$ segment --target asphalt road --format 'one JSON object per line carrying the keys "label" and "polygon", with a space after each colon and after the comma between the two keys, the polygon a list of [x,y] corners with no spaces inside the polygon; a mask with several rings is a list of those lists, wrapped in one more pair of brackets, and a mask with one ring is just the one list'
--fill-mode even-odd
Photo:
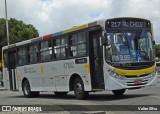
{"label": "asphalt road", "polygon": [[[127,90],[126,92],[123,96],[119,97],[113,95],[112,92],[108,91],[95,93],[90,93],[89,99],[85,100],[79,100],[75,99],[73,92],[68,93],[66,96],[57,97],[51,92],[42,92],[40,96],[37,98],[25,98],[22,93],[23,92],[15,91],[11,91],[0,89],[0,105],[24,105],[22,106],[31,105],[48,105],[52,106],[56,105],[64,105],[69,106],[71,110],[63,111],[54,111],[54,113],[63,114],[73,114],[92,113],[99,113],[99,111],[104,114],[103,112],[100,111],[99,107],[95,107],[98,105],[99,106],[104,106],[103,108],[111,106],[111,108],[116,107],[118,107],[116,105],[122,109],[121,111],[117,111],[113,109],[114,110],[107,111],[104,113],[110,114],[152,114],[159,114],[159,112],[155,111],[130,111],[130,106],[137,106],[137,110],[139,106],[140,109],[142,104],[143,105],[147,105],[150,107],[150,106],[154,105],[154,108],[159,108],[155,106],[160,104],[160,80],[159,83],[155,86],[151,86],[135,90]],[[81,109],[82,107],[82,111],[72,111],[72,108],[76,110],[77,107],[73,107],[79,105]],[[90,112],[90,110],[84,110],[83,109],[83,108],[87,109],[91,108],[95,110],[94,112]],[[50,112],[37,112],[40,113],[52,113]],[[86,106],[91,106],[94,105],[94,107],[88,107]],[[147,107],[142,107],[145,108],[149,108]],[[4,113],[5,112],[0,112],[0,113]],[[20,114],[22,113],[17,113]]]}

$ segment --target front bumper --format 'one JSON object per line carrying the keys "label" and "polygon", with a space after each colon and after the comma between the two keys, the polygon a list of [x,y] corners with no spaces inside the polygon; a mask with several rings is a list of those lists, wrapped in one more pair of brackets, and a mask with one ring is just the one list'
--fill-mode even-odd
{"label": "front bumper", "polygon": [[[143,87],[148,86],[152,86],[156,85],[157,81],[157,75],[158,77],[157,71],[154,76],[151,77],[150,74],[146,75],[147,76],[137,77],[126,77],[123,79],[119,79],[109,76],[106,81],[105,88],[105,89],[109,90],[113,90],[126,89],[131,89]],[[143,82],[140,84],[135,84],[134,81],[136,80],[140,80]]]}

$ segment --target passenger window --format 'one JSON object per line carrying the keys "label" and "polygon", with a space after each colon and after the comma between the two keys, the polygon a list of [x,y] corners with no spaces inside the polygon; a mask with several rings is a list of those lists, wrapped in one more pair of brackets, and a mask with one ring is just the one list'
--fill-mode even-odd
{"label": "passenger window", "polygon": [[52,47],[50,39],[49,41],[47,41],[41,42],[41,46],[40,44],[41,47],[40,50],[40,61],[50,61],[52,56]]}
{"label": "passenger window", "polygon": [[86,54],[86,45],[85,41],[86,43],[85,38],[85,32],[79,32],[81,33],[74,34],[69,36],[69,43],[70,49],[69,56],[72,57],[82,56]]}
{"label": "passenger window", "polygon": [[54,47],[54,55],[55,53],[54,59],[59,59],[60,57],[60,39],[55,39],[54,41],[53,39],[53,44],[55,44]]}
{"label": "passenger window", "polygon": [[61,58],[65,58],[66,56],[66,50],[67,42],[67,38],[66,37],[62,37],[61,40]]}
{"label": "passenger window", "polygon": [[38,44],[33,44],[35,45],[30,45],[29,48],[29,63],[37,63],[38,61]]}
{"label": "passenger window", "polygon": [[58,38],[53,40],[54,50],[54,59],[61,59],[66,57],[66,50],[67,44],[67,40],[66,36],[62,36],[64,37],[58,37]]}
{"label": "passenger window", "polygon": [[18,48],[18,65],[23,65],[27,64],[27,50],[28,50],[26,46]]}
{"label": "passenger window", "polygon": [[86,47],[85,34],[83,31],[82,33],[78,33],[78,55],[81,56],[85,55],[86,53]]}

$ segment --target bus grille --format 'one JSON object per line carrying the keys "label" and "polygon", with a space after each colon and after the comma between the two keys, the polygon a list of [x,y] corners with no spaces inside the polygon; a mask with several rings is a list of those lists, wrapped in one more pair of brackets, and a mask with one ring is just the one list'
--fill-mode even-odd
{"label": "bus grille", "polygon": [[150,75],[148,74],[144,74],[146,75],[134,76],[136,75],[130,76],[125,76],[125,78],[131,78],[144,77]]}
{"label": "bus grille", "polygon": [[148,80],[142,80],[142,83],[138,84],[135,84],[134,81],[131,81],[127,82],[127,86],[135,86],[144,85],[148,83]]}

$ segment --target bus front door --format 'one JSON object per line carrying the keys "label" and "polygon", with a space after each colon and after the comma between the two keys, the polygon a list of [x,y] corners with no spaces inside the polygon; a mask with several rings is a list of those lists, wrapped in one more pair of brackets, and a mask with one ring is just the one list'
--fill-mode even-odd
{"label": "bus front door", "polygon": [[17,86],[16,70],[16,50],[12,50],[14,51],[9,51],[8,54],[8,60],[9,58],[8,63],[8,68],[9,76],[10,90],[14,90],[18,89]]}
{"label": "bus front door", "polygon": [[100,45],[100,35],[101,31],[99,30],[95,30],[97,31],[91,31],[89,34],[89,55],[90,61],[91,77],[91,82],[93,91],[95,88],[95,90],[98,89],[104,89],[104,83],[103,70],[103,66],[102,53]]}

